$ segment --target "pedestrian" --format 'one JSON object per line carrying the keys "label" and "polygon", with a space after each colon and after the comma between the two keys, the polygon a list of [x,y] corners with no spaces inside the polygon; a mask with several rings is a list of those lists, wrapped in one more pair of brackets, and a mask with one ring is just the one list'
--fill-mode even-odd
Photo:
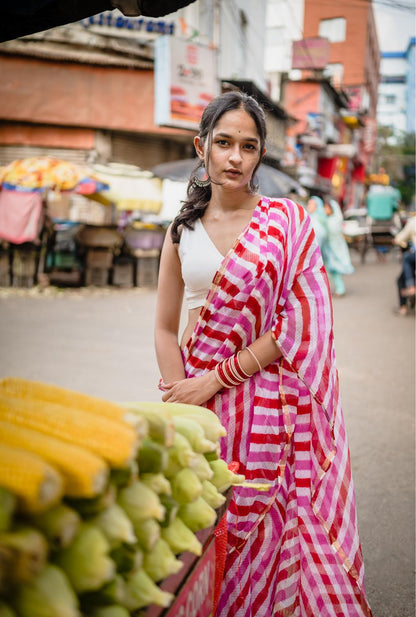
{"label": "pedestrian", "polygon": [[[199,161],[198,171],[188,184],[188,197],[167,233],[161,256],[155,326],[155,346],[161,377],[162,401],[203,405],[216,413],[228,432],[221,442],[221,456],[229,463],[235,461],[248,482],[265,483],[265,492],[248,487],[235,487],[227,513],[227,545],[225,571],[216,617],[277,616],[326,617],[371,615],[364,589],[364,566],[358,535],[355,501],[347,440],[341,407],[333,343],[331,298],[327,278],[309,218],[303,207],[287,199],[272,200],[257,193],[255,173],[265,152],[265,114],[254,98],[239,92],[228,92],[210,102],[202,115],[200,131],[194,142]],[[184,293],[188,304],[188,321],[180,337],[179,328]]]}
{"label": "pedestrian", "polygon": [[327,227],[328,233],[322,249],[322,253],[325,266],[334,287],[334,297],[342,297],[347,293],[343,276],[354,273],[354,268],[351,262],[349,248],[345,239],[343,231],[343,215],[340,207],[336,200],[327,197],[324,201],[324,208],[327,219]]}
{"label": "pedestrian", "polygon": [[321,250],[327,240],[328,234],[328,224],[323,201],[319,196],[311,196],[308,201],[306,207],[312,222],[312,225],[315,232],[316,239]]}
{"label": "pedestrian", "polygon": [[414,299],[415,295],[415,267],[416,245],[416,217],[413,211],[403,228],[394,236],[393,243],[403,249],[402,262],[402,270],[397,280],[397,284],[399,297],[399,306],[397,313],[404,316],[408,314],[408,299]]}

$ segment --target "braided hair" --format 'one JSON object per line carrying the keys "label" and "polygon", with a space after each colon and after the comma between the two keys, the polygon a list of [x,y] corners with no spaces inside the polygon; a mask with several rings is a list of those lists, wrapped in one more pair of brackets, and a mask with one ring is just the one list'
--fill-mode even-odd
{"label": "braided hair", "polygon": [[[206,107],[201,117],[199,136],[203,146],[208,145],[207,163],[208,162],[211,149],[213,131],[219,120],[226,112],[243,108],[252,118],[255,123],[260,139],[260,153],[264,149],[266,138],[266,124],[264,111],[257,101],[251,96],[240,91],[229,91],[215,98]],[[199,159],[189,181],[187,189],[187,197],[172,224],[171,235],[173,243],[179,243],[180,238],[179,227],[183,225],[189,229],[193,229],[193,223],[204,214],[211,197],[211,186],[209,182],[206,186],[195,183],[194,178],[205,163]],[[255,174],[261,162],[260,158],[253,172],[249,187],[253,193],[256,189],[253,180]]]}

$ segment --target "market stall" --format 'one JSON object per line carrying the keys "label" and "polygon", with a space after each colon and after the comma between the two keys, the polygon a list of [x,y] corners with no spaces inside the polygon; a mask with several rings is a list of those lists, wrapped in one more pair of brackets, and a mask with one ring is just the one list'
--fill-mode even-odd
{"label": "market stall", "polygon": [[[10,377],[0,380],[0,615],[10,617],[118,617],[210,617],[214,612],[224,568],[226,537],[225,515],[234,485],[247,485],[244,477],[219,457],[219,440],[226,434],[216,415],[202,407],[170,403],[132,402],[117,404],[49,384]],[[269,485],[249,484],[259,490]]]}

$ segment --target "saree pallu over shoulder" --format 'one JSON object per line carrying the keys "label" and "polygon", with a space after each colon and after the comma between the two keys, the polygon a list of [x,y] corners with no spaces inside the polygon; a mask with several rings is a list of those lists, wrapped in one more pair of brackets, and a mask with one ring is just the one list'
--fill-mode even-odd
{"label": "saree pallu over shoulder", "polygon": [[353,484],[351,476],[348,446],[340,400],[333,340],[331,296],[325,270],[309,217],[303,208],[289,200],[272,201],[263,197],[255,209],[250,223],[225,258],[217,272],[193,333],[183,353],[187,377],[199,376],[271,330],[283,357],[235,388],[223,391],[208,401],[207,406],[217,414],[228,431],[221,444],[223,459],[240,462],[240,471],[250,480],[271,484],[268,491],[260,492],[244,487],[236,487],[228,512],[228,543],[226,573],[217,612],[217,617],[270,617],[274,616],[329,617],[359,617],[372,615],[365,598],[363,561],[358,535]]}

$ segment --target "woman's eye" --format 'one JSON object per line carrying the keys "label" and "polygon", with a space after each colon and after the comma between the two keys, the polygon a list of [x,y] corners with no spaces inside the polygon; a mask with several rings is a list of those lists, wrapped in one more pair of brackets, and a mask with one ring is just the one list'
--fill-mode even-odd
{"label": "woman's eye", "polygon": [[256,147],[252,144],[246,144],[245,147],[245,149],[252,150],[256,150]]}
{"label": "woman's eye", "polygon": [[219,145],[228,145],[228,141],[224,139],[220,139],[215,142]]}

